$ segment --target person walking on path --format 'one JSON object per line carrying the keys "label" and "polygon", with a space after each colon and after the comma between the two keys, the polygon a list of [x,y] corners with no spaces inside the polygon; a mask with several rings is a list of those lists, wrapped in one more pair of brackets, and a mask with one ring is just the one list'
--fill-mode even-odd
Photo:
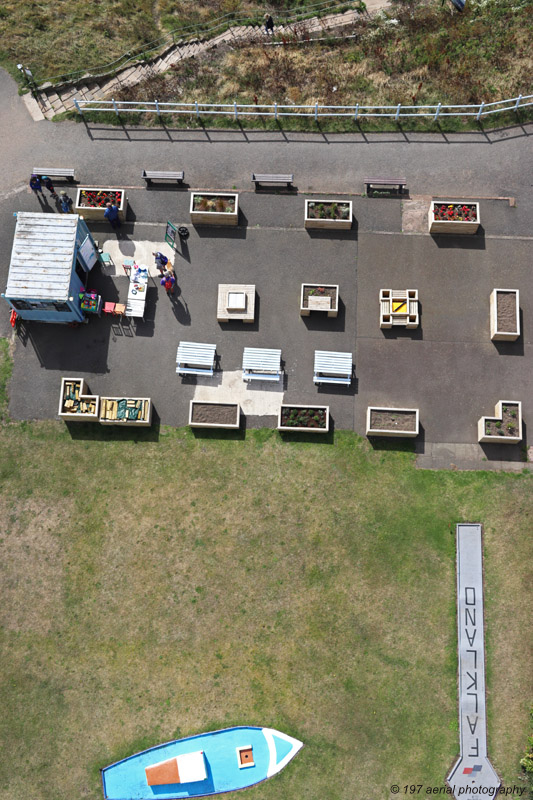
{"label": "person walking on path", "polygon": [[165,276],[165,270],[168,264],[169,260],[165,255],[160,252],[153,252],[152,254],[155,258],[155,262],[156,266],[160,272],[161,276]]}
{"label": "person walking on path", "polygon": [[53,199],[58,199],[58,195],[57,194],[50,178],[50,177],[42,175],[41,178],[43,185],[49,190],[51,195]]}
{"label": "person walking on path", "polygon": [[268,14],[264,14],[265,26],[265,33],[268,34],[272,35],[274,31],[274,22],[272,16]]}
{"label": "person walking on path", "polygon": [[32,175],[29,182],[29,186],[36,196],[40,192],[44,199],[44,194],[41,183],[40,178],[36,175]]}
{"label": "person walking on path", "polygon": [[110,202],[106,203],[106,211],[104,212],[104,216],[110,223],[112,228],[116,229],[120,228],[119,210],[117,205]]}
{"label": "person walking on path", "polygon": [[173,295],[174,291],[176,280],[173,273],[168,275],[167,275],[161,279],[160,283],[165,289],[168,296]]}
{"label": "person walking on path", "polygon": [[72,209],[73,201],[67,194],[65,190],[60,190],[59,203],[60,201],[60,211],[63,213],[72,213]]}

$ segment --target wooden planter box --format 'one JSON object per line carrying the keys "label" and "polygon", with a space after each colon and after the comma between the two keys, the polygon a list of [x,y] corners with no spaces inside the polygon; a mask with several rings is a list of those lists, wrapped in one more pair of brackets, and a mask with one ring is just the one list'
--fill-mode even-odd
{"label": "wooden planter box", "polygon": [[[284,404],[280,406],[277,430],[287,432],[325,433],[329,432],[329,424],[330,420],[329,413],[329,406],[313,405],[308,405]],[[325,422],[323,427],[312,426],[303,424],[299,425],[292,425],[282,424],[284,412],[293,410],[299,411],[302,410],[310,410],[316,413],[318,411],[324,412],[325,416]]]}
{"label": "wooden planter box", "polygon": [[82,192],[95,192],[102,191],[107,192],[111,191],[116,192],[121,191],[121,202],[118,206],[119,210],[119,219],[124,222],[126,218],[128,200],[124,189],[121,188],[83,187],[78,188],[74,209],[74,212],[82,216],[87,220],[103,220],[106,206],[96,208],[81,205]]}
{"label": "wooden planter box", "polygon": [[73,421],[85,422],[98,420],[99,404],[99,396],[90,394],[84,378],[62,378],[58,415],[62,419]]}
{"label": "wooden planter box", "polygon": [[[335,285],[308,283],[302,283],[301,288],[300,316],[309,316],[312,311],[323,311],[327,312],[328,317],[337,317],[338,313],[339,290],[339,286]],[[309,294],[309,291],[317,290],[320,288],[325,289],[324,293]]]}
{"label": "wooden planter box", "polygon": [[417,328],[419,324],[419,315],[418,290],[398,290],[382,289],[380,292],[380,328],[385,329],[389,329],[395,326],[401,326],[411,329]]}
{"label": "wooden planter box", "polygon": [[419,433],[419,409],[380,407],[367,407],[366,436],[397,437],[402,437],[415,438]]}
{"label": "wooden planter box", "polygon": [[[520,442],[522,439],[522,414],[520,401],[499,401],[495,407],[494,417],[482,416],[478,422],[478,441],[481,443],[488,443],[511,444]],[[510,424],[513,428],[509,429]]]}
{"label": "wooden planter box", "polygon": [[[190,215],[192,224],[199,225],[238,226],[239,201],[239,197],[237,193],[207,192],[191,192]],[[205,198],[209,201],[219,198],[233,198],[235,206],[233,212],[221,212],[214,210],[194,210],[195,199],[199,197]]]}
{"label": "wooden planter box", "polygon": [[200,428],[215,428],[236,429],[240,427],[240,406],[236,403],[225,403],[210,401],[190,401],[189,426]]}
{"label": "wooden planter box", "polygon": [[519,290],[510,289],[495,289],[491,292],[490,299],[490,322],[491,340],[514,341],[520,336]]}
{"label": "wooden planter box", "polygon": [[[352,201],[338,200],[327,200],[323,199],[315,200],[311,200],[305,199],[305,212],[304,227],[307,229],[351,229],[352,225]],[[348,214],[346,218],[331,218],[328,212],[333,204],[339,207],[348,207]],[[317,206],[324,205],[327,216],[322,218],[310,216],[310,205],[316,209]]]}
{"label": "wooden planter box", "polygon": [[[122,425],[130,427],[139,426],[150,426],[152,415],[152,404],[150,398],[105,397],[100,397],[100,413],[99,422],[104,425]],[[125,407],[128,409],[140,409],[140,413],[137,419],[130,418],[128,413],[123,419],[117,417],[119,409],[118,404],[123,401],[130,404]]]}
{"label": "wooden planter box", "polygon": [[[447,201],[431,201],[428,215],[428,221],[429,233],[454,234],[475,234],[479,228],[480,222],[479,202],[445,200]],[[448,220],[435,220],[434,215],[434,210],[435,206],[445,206],[450,204],[475,206],[476,212],[476,221]]]}

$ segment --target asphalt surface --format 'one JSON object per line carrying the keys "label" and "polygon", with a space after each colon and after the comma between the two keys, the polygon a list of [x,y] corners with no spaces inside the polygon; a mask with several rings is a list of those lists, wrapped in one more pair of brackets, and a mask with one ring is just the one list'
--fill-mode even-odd
{"label": "asphalt surface", "polygon": [[[130,209],[120,245],[126,255],[131,240],[162,241],[166,219],[188,223],[189,188],[240,191],[241,220],[238,230],[192,229],[186,252],[175,256],[180,294],[172,304],[156,284],[149,290],[146,321],[128,326],[95,319],[78,330],[32,324],[16,343],[14,374],[10,392],[13,418],[47,418],[56,416],[60,375],[86,375],[92,391],[153,396],[157,415],[165,424],[184,425],[195,381],[182,381],[174,372],[178,340],[216,342],[223,370],[238,370],[244,346],[282,347],[286,373],[285,400],[330,404],[335,426],[363,432],[367,404],[419,407],[426,442],[474,442],[478,417],[491,411],[498,399],[522,399],[525,420],[533,412],[531,395],[533,298],[529,280],[532,238],[531,125],[461,134],[348,134],[111,128],[95,124],[32,122],[11,78],[0,70],[2,159],[0,288],[5,288],[17,210],[38,210],[38,201],[26,188],[32,165],[73,166],[80,185],[127,187]],[[482,198],[483,232],[477,237],[434,237],[402,233],[402,203],[397,199],[363,198],[363,178],[370,174],[405,174],[411,196]],[[355,221],[352,232],[327,236],[302,230],[304,193],[352,196]],[[380,288],[419,288],[423,320],[419,331],[399,335],[379,331],[377,298]],[[524,335],[515,345],[494,345],[489,338],[488,296],[493,288],[520,288]],[[220,327],[216,320],[216,288],[219,282],[256,283],[260,313],[256,325]],[[312,384],[312,361],[315,348],[353,351],[356,379],[350,390],[317,388]],[[305,320],[298,315],[299,286],[305,280],[340,284],[341,311],[336,321],[316,314]],[[294,192],[254,192],[250,180],[252,171],[295,173]],[[141,169],[185,169],[186,185],[183,189],[162,185],[145,189]],[[100,272],[92,281],[108,300],[124,299],[128,280]],[[0,334],[10,334],[7,303],[0,306]],[[90,225],[100,240],[110,235],[104,226]],[[488,198],[515,197],[516,207]],[[248,423],[272,424],[266,417]]]}

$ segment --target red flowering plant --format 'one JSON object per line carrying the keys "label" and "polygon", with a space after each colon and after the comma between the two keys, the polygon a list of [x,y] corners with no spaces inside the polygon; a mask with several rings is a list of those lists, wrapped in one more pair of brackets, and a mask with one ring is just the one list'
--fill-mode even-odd
{"label": "red flowering plant", "polygon": [[447,203],[443,204],[435,204],[433,209],[434,219],[441,221],[464,221],[473,222],[477,221],[477,213],[475,204]]}
{"label": "red flowering plant", "polygon": [[122,192],[114,190],[82,190],[80,197],[80,206],[84,207],[99,208],[105,208],[107,203],[110,202],[120,207],[122,200]]}

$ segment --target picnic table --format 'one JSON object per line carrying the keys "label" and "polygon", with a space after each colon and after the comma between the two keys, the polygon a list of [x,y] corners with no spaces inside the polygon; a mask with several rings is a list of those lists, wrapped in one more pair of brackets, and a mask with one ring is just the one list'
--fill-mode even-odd
{"label": "picnic table", "polygon": [[129,288],[126,306],[126,316],[143,318],[145,309],[146,297],[148,285],[148,267],[141,265],[133,264],[130,275],[130,279]]}

